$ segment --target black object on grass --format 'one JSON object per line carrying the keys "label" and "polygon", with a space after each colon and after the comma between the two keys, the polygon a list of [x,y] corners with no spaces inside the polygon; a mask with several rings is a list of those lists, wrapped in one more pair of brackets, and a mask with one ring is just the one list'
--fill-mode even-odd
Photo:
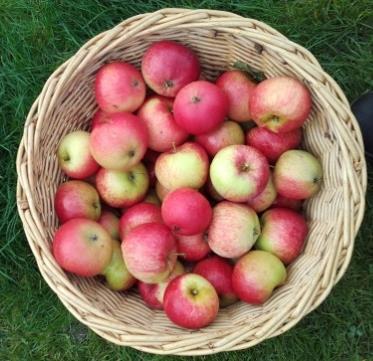
{"label": "black object on grass", "polygon": [[368,92],[360,97],[352,103],[351,107],[352,111],[357,119],[359,123],[362,133],[364,141],[365,147],[365,152],[367,159],[373,162],[373,92]]}

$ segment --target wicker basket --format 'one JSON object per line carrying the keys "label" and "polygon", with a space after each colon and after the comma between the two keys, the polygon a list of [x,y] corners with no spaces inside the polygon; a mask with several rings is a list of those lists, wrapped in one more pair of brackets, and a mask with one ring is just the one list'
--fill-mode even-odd
{"label": "wicker basket", "polygon": [[[354,239],[363,217],[366,182],[366,168],[360,131],[342,91],[332,78],[324,72],[312,54],[261,22],[225,12],[208,10],[164,9],[153,13],[135,16],[90,40],[71,58],[59,67],[47,81],[41,93],[33,105],[26,121],[17,159],[18,183],[17,193],[18,207],[28,241],[43,277],[69,311],[79,320],[104,338],[114,343],[157,354],[199,355],[247,348],[289,329],[323,301],[347,269],[353,249]],[[188,45],[198,53],[202,64],[204,77],[212,79],[239,60],[262,72],[268,77],[284,74],[299,78],[308,86],[313,95],[313,111],[304,129],[304,146],[321,159],[325,175],[321,191],[304,206],[311,229],[304,252],[289,268],[288,282],[274,293],[273,297],[261,307],[238,303],[220,311],[217,320],[209,327],[193,332],[173,326],[162,312],[148,309],[135,292],[125,293],[112,292],[95,279],[85,279],[66,274],[56,263],[51,253],[51,241],[57,226],[57,221],[53,206],[54,193],[63,176],[58,166],[56,151],[60,138],[71,130],[88,128],[90,119],[96,108],[92,88],[95,71],[106,61],[120,58],[139,66],[142,55],[150,43],[162,39],[174,39]]]}

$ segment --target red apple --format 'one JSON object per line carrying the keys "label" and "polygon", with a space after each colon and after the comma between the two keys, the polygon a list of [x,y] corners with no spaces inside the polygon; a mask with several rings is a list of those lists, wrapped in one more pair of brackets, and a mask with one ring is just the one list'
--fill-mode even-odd
{"label": "red apple", "polygon": [[157,159],[155,166],[155,173],[158,180],[165,189],[172,190],[183,187],[189,187],[197,189],[203,186],[207,179],[209,167],[209,161],[208,156],[204,149],[197,143],[188,142],[168,152],[161,154]]}
{"label": "red apple", "polygon": [[221,149],[229,145],[244,144],[245,139],[243,131],[240,126],[236,123],[231,121],[225,121],[216,129],[208,133],[202,134],[195,137],[195,141],[201,145],[205,148],[209,155],[213,156]]}
{"label": "red apple", "polygon": [[111,260],[107,267],[106,267],[102,273],[105,277],[106,281],[106,285],[111,289],[115,291],[124,291],[129,289],[135,284],[136,280],[129,272],[125,263],[123,259],[121,248],[119,241],[112,239],[113,245],[113,250]]}
{"label": "red apple", "polygon": [[318,159],[308,152],[301,150],[289,150],[281,155],[276,163],[273,176],[274,176],[274,183],[278,193],[279,194],[287,198],[301,200],[309,198],[316,194],[320,188],[323,173],[321,165]]}
{"label": "red apple", "polygon": [[140,118],[132,114],[131,113],[115,113],[110,115],[110,120],[105,123],[101,123],[95,126],[91,133],[90,140],[90,149],[94,158],[101,166],[105,168],[125,171],[131,168],[139,162],[143,157],[146,151],[148,143],[148,136],[146,127]]}
{"label": "red apple", "polygon": [[101,208],[99,196],[95,188],[91,185],[85,182],[76,180],[72,180],[61,184],[58,188],[55,195],[54,204],[57,216],[60,222],[63,223],[74,218],[86,218],[96,220],[100,217],[101,212]]}
{"label": "red apple", "polygon": [[258,126],[266,128],[273,132],[280,133],[288,132],[301,127],[307,118],[311,110],[312,101],[310,92],[305,85],[298,80],[290,77],[281,76],[264,80],[255,87],[250,98],[250,110],[252,118]]}
{"label": "red apple", "polygon": [[163,309],[163,300],[165,291],[169,283],[176,277],[185,273],[184,267],[180,262],[176,262],[175,266],[173,270],[167,278],[166,280],[156,284],[150,284],[139,282],[139,291],[144,301],[150,308],[159,309]]}
{"label": "red apple", "polygon": [[82,131],[75,131],[64,136],[59,145],[57,155],[61,169],[71,178],[79,179],[83,179],[91,176],[97,172],[99,166],[92,156],[91,154],[89,145],[90,141],[90,136],[88,132]]}
{"label": "red apple", "polygon": [[124,213],[120,219],[119,227],[120,235],[122,240],[128,235],[131,230],[140,225],[146,223],[163,223],[160,207],[150,203],[143,202],[135,205],[127,209]]}
{"label": "red apple", "polygon": [[68,221],[61,226],[55,234],[53,242],[53,254],[58,264],[65,270],[76,274],[80,276],[89,277],[100,274],[107,266],[111,260],[112,252],[112,241],[110,236],[102,226],[92,220],[81,218],[76,218]]}
{"label": "red apple", "polygon": [[222,257],[229,258],[235,258],[241,256],[250,250],[256,241],[260,233],[260,225],[258,217],[254,210],[246,205],[224,201],[217,204],[213,209],[213,217],[208,232],[208,243],[213,252]]}
{"label": "red apple", "polygon": [[192,235],[204,232],[208,227],[211,221],[212,215],[212,209],[207,199],[199,192],[191,188],[180,188],[169,193],[164,200],[161,207],[162,217],[165,223],[175,234],[186,235]]}
{"label": "red apple", "polygon": [[212,256],[201,261],[197,263],[193,270],[193,272],[200,275],[209,281],[214,287],[219,297],[221,307],[227,306],[237,301],[237,297],[234,293],[231,280],[233,271],[232,265],[226,260],[220,257],[216,256]]}
{"label": "red apple", "polygon": [[188,236],[182,235],[178,235],[177,237],[178,251],[182,258],[188,261],[198,261],[206,257],[209,252],[210,252],[210,248],[208,244],[208,234],[206,232],[202,233]]}
{"label": "red apple", "polygon": [[302,215],[292,210],[284,208],[275,208],[267,211],[261,216],[262,232],[255,246],[259,249],[272,253],[282,260],[286,264],[291,263],[302,251],[308,232],[308,228],[307,223]]}
{"label": "red apple", "polygon": [[146,87],[140,72],[131,64],[117,61],[102,66],[96,74],[95,83],[95,94],[96,100],[100,108],[107,113],[124,112],[133,112],[138,109],[145,99]]}
{"label": "red apple", "polygon": [[254,197],[264,190],[269,178],[270,174],[268,161],[259,151],[252,147],[244,145],[231,145],[220,150],[215,156],[210,167],[210,178],[213,185],[217,192],[225,199],[235,202],[246,202],[249,198]]}
{"label": "red apple", "polygon": [[248,253],[238,260],[234,267],[232,277],[232,284],[234,292],[241,300],[251,304],[262,304],[270,297],[274,289],[284,283],[287,275],[285,266],[283,264],[280,259],[268,252],[257,250]]}
{"label": "red apple", "polygon": [[296,148],[300,145],[302,134],[301,128],[296,129],[288,132],[282,133],[275,133],[265,128],[254,127],[248,132],[246,136],[246,144],[252,146],[260,151],[271,162],[275,162],[279,158],[281,154],[290,149]]}
{"label": "red apple", "polygon": [[224,73],[216,80],[216,85],[222,89],[227,96],[229,100],[229,111],[228,115],[230,119],[240,122],[244,122],[251,119],[249,104],[249,100],[254,89],[256,85],[244,72],[237,70],[232,70]]}
{"label": "red apple", "polygon": [[277,194],[276,190],[273,183],[272,177],[271,175],[263,191],[256,196],[249,199],[247,203],[252,208],[258,213],[262,212],[271,206],[276,198]]}
{"label": "red apple", "polygon": [[138,282],[138,290],[141,297],[146,305],[152,309],[159,309],[159,310],[163,309],[163,304],[157,299],[156,294],[158,288],[158,284],[152,284],[143,282],[139,281],[141,282]]}
{"label": "red apple", "polygon": [[272,205],[271,208],[288,208],[296,211],[300,211],[302,206],[302,201],[300,200],[291,199],[277,194],[277,196]]}
{"label": "red apple", "polygon": [[91,125],[91,129],[95,128],[97,125],[110,122],[111,116],[111,114],[106,113],[100,109],[98,109],[94,115],[92,119]]}
{"label": "red apple", "polygon": [[103,210],[99,219],[98,218],[98,223],[102,225],[109,234],[114,240],[118,240],[120,239],[119,232],[119,219],[113,212],[105,210]]}
{"label": "red apple", "polygon": [[141,163],[138,164],[127,171],[110,170],[102,168],[99,171],[96,176],[96,187],[101,197],[105,203],[112,207],[121,208],[131,206],[141,201],[145,197],[149,184],[149,178],[145,166]]}
{"label": "red apple", "polygon": [[200,80],[189,84],[180,90],[175,99],[174,104],[174,118],[177,124],[189,133],[197,135],[213,131],[215,129],[223,122],[228,113],[228,98],[222,90],[214,84],[207,81]]}
{"label": "red apple", "polygon": [[170,320],[179,326],[191,329],[196,329],[204,327],[213,322],[217,315],[219,308],[219,298],[213,286],[205,278],[196,274],[190,273],[179,276],[172,280],[165,291],[164,300],[164,309],[167,316]]}
{"label": "red apple", "polygon": [[170,231],[164,224],[158,223],[146,223],[138,226],[128,233],[122,241],[122,249],[123,257],[128,269],[133,276],[139,280],[146,283],[158,283],[164,281],[174,269],[177,257],[177,247],[175,239]]}
{"label": "red apple", "polygon": [[146,100],[138,112],[138,116],[143,120],[147,127],[149,138],[149,148],[158,152],[165,152],[182,143],[187,139],[188,133],[176,124],[174,118],[172,111],[173,111],[173,100],[171,99],[159,96],[153,96]]}
{"label": "red apple", "polygon": [[152,44],[145,53],[142,60],[141,70],[147,85],[158,94],[168,97],[175,97],[179,90],[186,85],[191,82],[198,79],[200,74],[200,66],[199,61],[196,55],[192,50],[185,46],[176,42],[167,40],[163,40]]}

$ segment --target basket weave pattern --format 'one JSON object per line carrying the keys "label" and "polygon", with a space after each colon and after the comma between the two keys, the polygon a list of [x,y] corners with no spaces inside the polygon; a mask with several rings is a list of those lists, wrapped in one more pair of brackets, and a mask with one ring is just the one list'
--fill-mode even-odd
{"label": "basket weave pattern", "polygon": [[[71,58],[59,67],[50,77],[32,107],[27,118],[17,160],[18,182],[17,192],[18,208],[28,241],[43,277],[71,313],[95,332],[111,342],[158,354],[199,355],[247,348],[286,331],[322,302],[346,270],[352,254],[354,239],[363,217],[366,182],[366,168],[360,131],[342,91],[332,78],[324,72],[313,55],[263,23],[226,12],[207,10],[164,9],[154,13],[135,16],[90,40]],[[93,81],[95,73],[102,64],[113,59],[123,59],[139,67],[142,55],[151,43],[161,39],[171,39],[180,41],[194,49],[200,58],[204,77],[213,80],[224,70],[231,68],[236,61],[241,61],[271,77],[283,74],[298,78],[308,86],[313,96],[313,111],[304,128],[304,147],[321,159],[324,172],[324,179],[321,191],[305,205],[305,211],[311,229],[304,252],[289,268],[288,282],[276,291],[270,300],[261,307],[238,303],[220,311],[217,319],[210,327],[192,332],[173,326],[162,312],[148,309],[135,292],[121,293],[112,292],[95,279],[84,279],[65,273],[56,263],[51,252],[51,242],[58,224],[53,205],[54,192],[64,177],[58,166],[56,151],[61,137],[75,129],[88,129],[91,117],[96,108],[93,92]]]}

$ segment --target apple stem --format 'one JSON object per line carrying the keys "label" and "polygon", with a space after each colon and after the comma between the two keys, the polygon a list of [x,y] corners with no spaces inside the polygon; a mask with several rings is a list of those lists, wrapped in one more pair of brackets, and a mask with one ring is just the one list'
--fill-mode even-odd
{"label": "apple stem", "polygon": [[241,171],[245,172],[250,170],[250,165],[246,163],[245,163],[241,165]]}
{"label": "apple stem", "polygon": [[174,85],[172,80],[165,80],[164,83],[164,87],[167,88],[172,88]]}
{"label": "apple stem", "polygon": [[269,121],[276,122],[276,123],[280,121],[280,117],[275,115],[271,115],[273,116],[269,117]]}
{"label": "apple stem", "polygon": [[198,290],[194,289],[192,289],[191,292],[192,295],[194,296],[198,295]]}
{"label": "apple stem", "polygon": [[322,178],[321,177],[319,178],[315,177],[313,180],[313,184],[314,183],[316,184],[320,182]]}
{"label": "apple stem", "polygon": [[202,100],[197,96],[193,96],[192,99],[192,103],[198,103]]}
{"label": "apple stem", "polygon": [[177,252],[175,253],[174,254],[174,255],[179,256],[185,257],[185,253],[181,253]]}

